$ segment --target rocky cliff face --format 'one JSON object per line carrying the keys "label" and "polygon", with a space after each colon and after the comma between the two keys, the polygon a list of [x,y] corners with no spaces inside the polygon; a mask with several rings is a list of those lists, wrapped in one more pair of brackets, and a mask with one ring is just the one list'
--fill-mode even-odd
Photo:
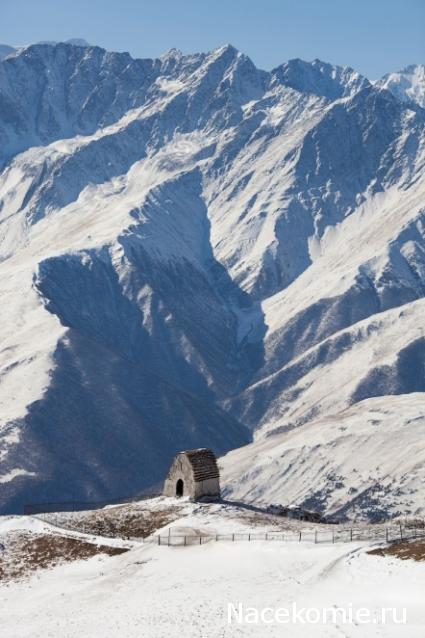
{"label": "rocky cliff face", "polygon": [[[134,492],[161,480],[176,450],[205,445],[220,453],[247,443],[254,433],[265,456],[283,431],[295,435],[314,419],[334,418],[371,397],[394,396],[387,404],[397,411],[397,395],[424,392],[422,307],[425,287],[424,219],[425,110],[348,69],[294,60],[269,73],[258,70],[249,59],[229,45],[208,54],[185,56],[174,50],[157,60],[140,60],[88,46],[40,44],[8,54],[0,64],[0,273],[2,342],[0,352],[0,507],[18,510],[23,501],[71,498],[102,498]],[[278,485],[287,468],[285,460],[273,466]],[[349,502],[350,468],[340,500]],[[409,509],[407,490],[396,507]],[[358,438],[358,455],[368,439]],[[342,446],[338,471],[345,466]]]}

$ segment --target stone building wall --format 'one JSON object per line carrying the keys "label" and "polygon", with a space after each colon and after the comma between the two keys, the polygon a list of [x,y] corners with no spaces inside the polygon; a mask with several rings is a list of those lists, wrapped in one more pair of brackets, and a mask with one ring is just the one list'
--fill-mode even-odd
{"label": "stone building wall", "polygon": [[177,491],[177,485],[179,480],[183,480],[183,492],[180,496],[196,499],[204,497],[220,498],[220,488],[219,477],[209,478],[195,481],[195,475],[193,466],[187,455],[193,453],[193,451],[179,453],[175,458],[171,466],[164,484],[164,488],[163,492],[165,496],[174,497],[178,496]]}

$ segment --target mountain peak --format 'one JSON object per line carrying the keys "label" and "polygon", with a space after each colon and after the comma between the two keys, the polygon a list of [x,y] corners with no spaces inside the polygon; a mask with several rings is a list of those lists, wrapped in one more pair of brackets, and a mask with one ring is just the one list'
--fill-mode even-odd
{"label": "mountain peak", "polygon": [[6,44],[0,43],[0,61],[13,54],[15,54],[22,50],[24,50],[34,46],[41,45],[56,46],[60,44],[64,44],[73,46],[78,47],[82,47],[86,48],[92,46],[85,39],[77,38],[72,38],[65,41],[52,41],[46,40],[28,44],[29,45],[17,46],[13,46]]}
{"label": "mountain peak", "polygon": [[176,48],[173,47],[160,56],[160,60],[165,62],[172,59],[179,59],[183,58],[183,53],[180,49]]}
{"label": "mountain peak", "polygon": [[90,47],[92,45],[86,40],[82,38],[72,38],[65,41],[66,44],[70,44],[74,46],[86,47]]}
{"label": "mountain peak", "polygon": [[399,73],[408,74],[421,74],[425,73],[425,65],[423,64],[417,64],[413,63],[413,64],[408,65],[402,69]]}
{"label": "mountain peak", "polygon": [[313,62],[308,62],[298,58],[294,58],[272,70],[273,82],[287,86],[301,92],[311,93],[332,100],[350,96],[369,85],[369,81],[358,73],[349,67],[335,66],[329,63],[324,62],[316,58]]}
{"label": "mountain peak", "polygon": [[0,43],[0,61],[13,53],[17,52],[17,48],[9,45]]}
{"label": "mountain peak", "polygon": [[52,45],[54,46],[58,44],[68,44],[73,46],[84,47],[88,47],[92,46],[84,39],[78,38],[73,38],[66,40],[58,40],[60,41],[52,40],[44,40],[36,42],[35,44],[48,45]]}
{"label": "mountain peak", "polygon": [[233,55],[237,54],[241,54],[240,53],[234,46],[229,43],[228,43],[216,48],[211,52],[214,54],[221,55],[225,53],[233,54]]}
{"label": "mountain peak", "polygon": [[383,89],[390,91],[395,97],[403,102],[414,103],[425,109],[425,65],[421,64],[410,64],[400,71],[384,75],[382,79],[377,81],[375,85]]}

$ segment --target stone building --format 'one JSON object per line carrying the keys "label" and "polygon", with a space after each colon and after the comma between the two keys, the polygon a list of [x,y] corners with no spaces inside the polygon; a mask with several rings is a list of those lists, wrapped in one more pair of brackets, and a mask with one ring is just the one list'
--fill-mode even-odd
{"label": "stone building", "polygon": [[177,454],[173,461],[165,481],[163,493],[167,496],[174,497],[187,496],[194,500],[204,497],[215,498],[219,498],[220,494],[219,471],[214,453],[210,450],[206,448],[202,448],[193,450],[183,451]]}

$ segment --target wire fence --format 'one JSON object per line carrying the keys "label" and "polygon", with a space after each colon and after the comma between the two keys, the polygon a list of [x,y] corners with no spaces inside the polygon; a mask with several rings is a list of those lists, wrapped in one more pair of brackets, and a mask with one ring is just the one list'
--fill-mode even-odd
{"label": "wire fence", "polygon": [[[110,530],[106,522],[99,528],[94,529],[91,520],[78,519],[78,524],[70,517],[63,516],[67,514],[100,509],[110,506],[128,504],[151,499],[162,495],[159,491],[146,491],[133,496],[99,501],[61,501],[45,503],[36,503],[25,505],[24,513],[35,517],[50,525],[72,533],[81,533],[92,536],[98,536],[145,543],[153,543],[163,546],[189,546],[221,541],[234,542],[269,541],[308,542],[316,544],[327,544],[363,541],[392,543],[425,538],[425,517],[407,517],[371,523],[347,524],[334,522],[326,524],[303,518],[304,522],[311,523],[315,527],[261,532],[232,532],[223,534],[175,534],[170,527],[164,534],[151,535],[147,538],[123,534],[117,535],[113,527]],[[284,520],[296,518],[287,514],[276,514]],[[269,514],[274,511],[275,507],[267,507],[262,512]]]}
{"label": "wire fence", "polygon": [[77,527],[71,519],[65,519],[61,516],[44,513],[35,516],[44,522],[67,532],[110,538],[143,543],[156,544],[162,546],[190,546],[222,541],[231,542],[279,541],[284,542],[307,542],[317,544],[330,544],[352,542],[377,542],[396,543],[418,539],[425,539],[425,527],[419,519],[416,526],[413,520],[384,525],[367,525],[352,527],[334,525],[327,529],[274,530],[261,532],[253,531],[219,533],[219,534],[177,534],[170,528],[163,533],[152,535],[148,537],[112,533],[107,528],[94,530],[90,521],[85,524],[80,519]]}
{"label": "wire fence", "polygon": [[370,541],[393,543],[425,538],[425,529],[409,528],[396,525],[379,530],[368,528],[348,528],[337,530],[308,530],[276,532],[240,532],[210,535],[194,535],[162,534],[151,537],[147,542],[155,543],[161,546],[181,546],[202,545],[207,543],[224,541],[229,542],[281,541],[290,542],[308,542],[318,544],[330,544],[346,542]]}

